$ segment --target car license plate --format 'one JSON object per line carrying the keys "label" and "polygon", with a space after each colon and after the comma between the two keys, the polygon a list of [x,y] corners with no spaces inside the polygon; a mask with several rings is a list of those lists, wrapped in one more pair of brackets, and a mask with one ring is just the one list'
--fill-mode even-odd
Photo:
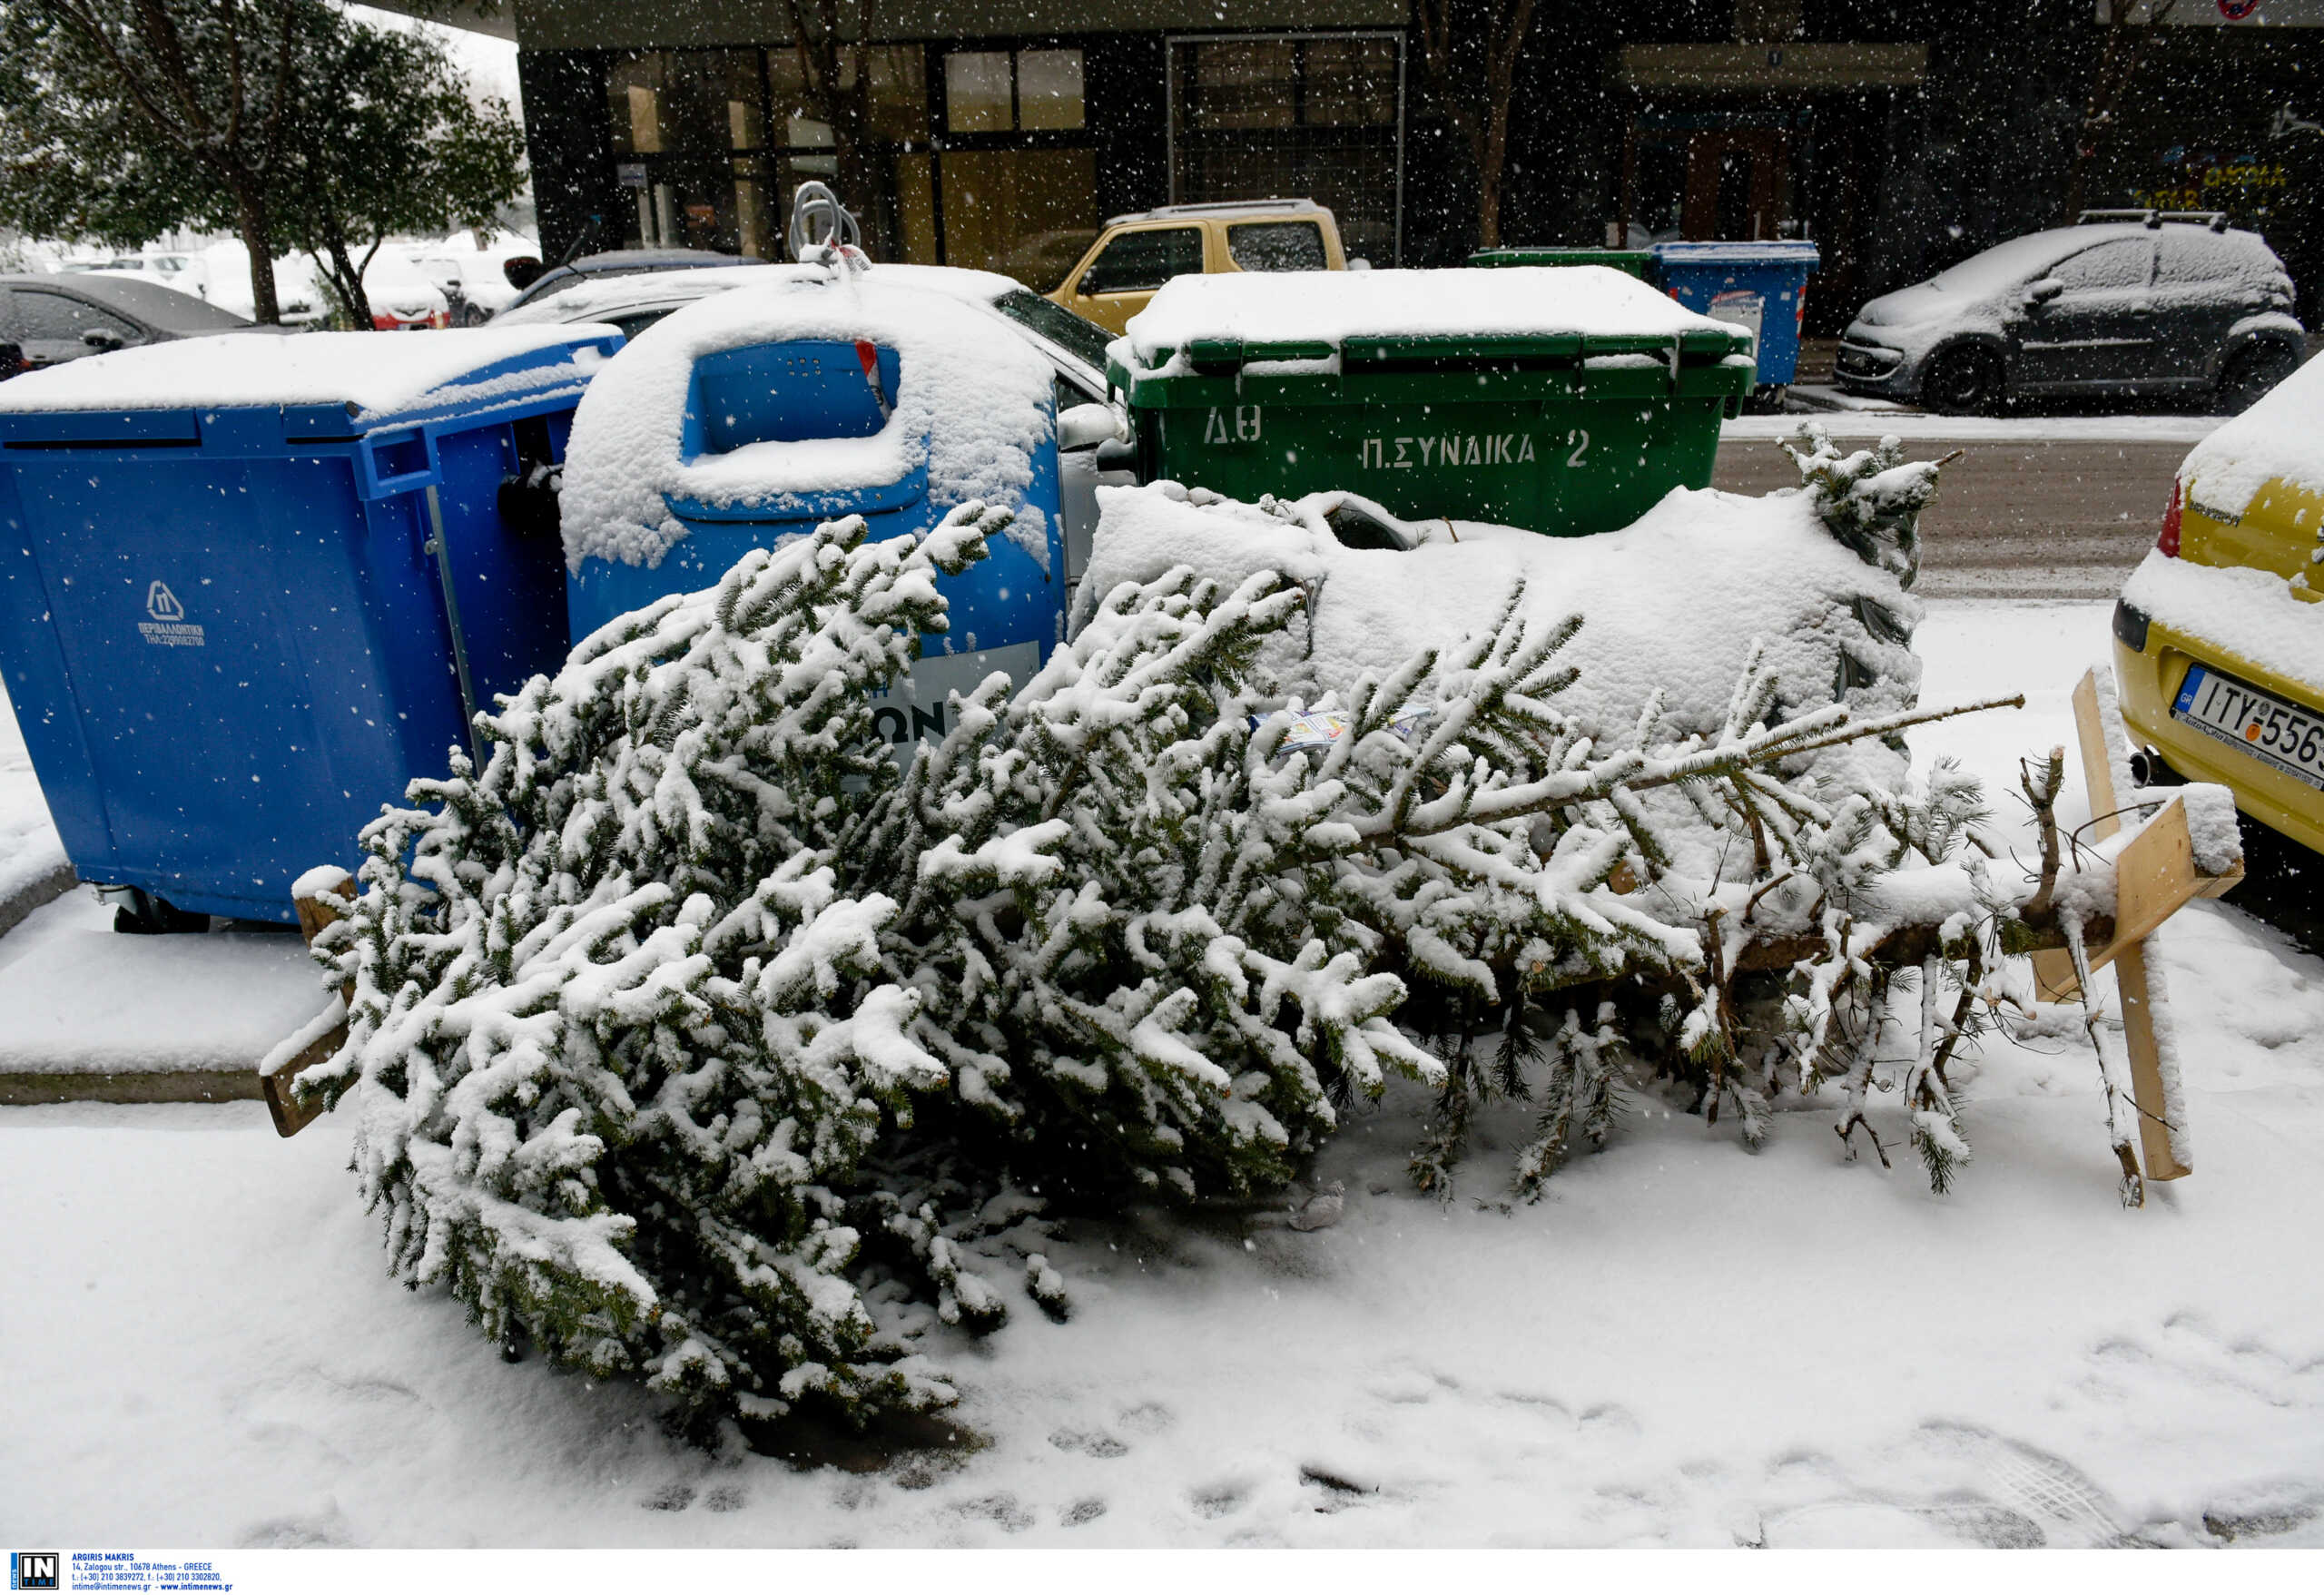
{"label": "car license plate", "polygon": [[2324,716],[2203,666],[2191,667],[2172,706],[2172,717],[2270,765],[2324,789]]}

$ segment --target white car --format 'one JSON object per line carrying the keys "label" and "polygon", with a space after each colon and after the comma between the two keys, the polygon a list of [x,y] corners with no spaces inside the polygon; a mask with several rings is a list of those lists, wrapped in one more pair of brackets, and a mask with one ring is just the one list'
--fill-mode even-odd
{"label": "white car", "polygon": [[450,302],[452,325],[478,325],[511,306],[521,291],[508,278],[511,264],[528,262],[537,269],[541,262],[538,242],[516,233],[497,233],[481,248],[471,234],[462,232],[436,244],[409,245],[405,251],[419,271],[428,277]]}
{"label": "white car", "polygon": [[[1068,590],[1088,564],[1097,516],[1097,487],[1134,485],[1127,450],[1109,448],[1128,439],[1127,419],[1109,399],[1104,352],[1112,334],[1003,275],[968,269],[881,263],[870,269],[881,281],[899,281],[990,309],[999,325],[1032,344],[1049,362],[1055,373]],[[671,312],[706,297],[823,271],[824,267],[764,263],[574,279],[568,287],[497,316],[492,325],[595,322],[614,325],[633,340]]]}

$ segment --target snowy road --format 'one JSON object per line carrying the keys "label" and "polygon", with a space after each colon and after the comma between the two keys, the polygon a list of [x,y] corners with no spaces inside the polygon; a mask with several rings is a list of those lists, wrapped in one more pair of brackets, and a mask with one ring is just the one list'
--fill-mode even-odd
{"label": "snowy road", "polygon": [[1964,422],[1953,418],[1772,418],[1726,429],[1713,485],[1732,491],[1757,494],[1797,483],[1797,469],[1773,441],[1777,424],[1814,418],[1830,425],[1835,433],[1869,434],[1883,425],[1904,433],[1909,458],[1926,458],[1960,448],[1965,456],[1946,469],[1939,495],[1921,520],[1925,552],[1918,593],[1930,597],[2111,600],[2154,539],[2175,472],[2193,442],[2217,423],[2198,418],[2123,418],[2111,422]]}
{"label": "snowy road", "polygon": [[[1338,1226],[1300,1234],[1272,1213],[1079,1225],[1050,1248],[1077,1305],[1062,1327],[1024,1306],[991,1341],[945,1346],[977,1448],[903,1454],[861,1472],[692,1452],[665,1437],[638,1393],[501,1363],[448,1299],[398,1289],[345,1171],[347,1129],[332,1118],[281,1143],[256,1106],[0,1108],[0,1275],[13,1283],[0,1333],[0,1522],[21,1542],[215,1545],[809,1545],[2324,1544],[2324,1196],[2313,1171],[2324,1131],[2324,966],[2226,904],[2200,903],[2160,943],[2186,1056],[2197,1171],[2132,1214],[2118,1206],[2093,1061],[2073,1038],[1986,1046],[1966,1085],[1975,1159],[1951,1196],[1933,1197],[1915,1171],[1838,1162],[1827,1103],[1784,1115],[1762,1154],[1640,1092],[1611,1148],[1558,1175],[1541,1206],[1501,1207],[1522,1110],[1487,1116],[1456,1203],[1415,1196],[1402,1167],[1426,1100],[1404,1090],[1350,1125],[1317,1170],[1347,1192]],[[1936,604],[1922,635],[1931,700],[2030,687],[2028,709],[1926,728],[1915,752],[1965,759],[2004,812],[2017,756],[2070,739],[2069,685],[2106,638],[2104,605]]]}

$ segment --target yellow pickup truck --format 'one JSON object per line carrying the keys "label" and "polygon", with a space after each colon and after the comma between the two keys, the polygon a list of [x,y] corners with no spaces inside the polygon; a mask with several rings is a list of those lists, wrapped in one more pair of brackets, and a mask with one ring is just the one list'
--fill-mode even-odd
{"label": "yellow pickup truck", "polygon": [[1176,276],[1210,272],[1346,270],[1348,263],[1332,212],[1305,199],[1176,205],[1112,218],[1049,299],[1118,335],[1164,283]]}

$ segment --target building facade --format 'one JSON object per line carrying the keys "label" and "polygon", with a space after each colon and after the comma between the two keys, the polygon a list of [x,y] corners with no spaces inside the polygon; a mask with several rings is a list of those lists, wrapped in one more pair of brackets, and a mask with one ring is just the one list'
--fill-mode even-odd
{"label": "building facade", "polygon": [[[803,9],[840,24],[840,88],[858,123],[849,152],[786,3],[771,0],[514,0],[485,25],[516,37],[544,249],[684,246],[778,256],[789,194],[808,177],[839,186],[887,258],[1000,269],[1046,291],[1109,215],[1169,202],[1275,196],[1313,198],[1335,211],[1350,252],[1381,265],[1457,263],[1478,241],[1475,171],[1429,76],[1409,0],[818,0]],[[1825,261],[1808,298],[1812,322],[1836,328],[1865,298],[1919,279],[2001,239],[2056,223],[2077,180],[2086,204],[2221,209],[2268,234],[2310,296],[2324,284],[2324,250],[2309,200],[2324,169],[2324,0],[2180,0],[2141,38],[2126,90],[2093,122],[2093,86],[2122,64],[2107,0],[1648,0],[1620,7],[1542,0],[1517,67],[1502,214],[1504,241],[1571,244],[1681,238],[1814,238]]]}

